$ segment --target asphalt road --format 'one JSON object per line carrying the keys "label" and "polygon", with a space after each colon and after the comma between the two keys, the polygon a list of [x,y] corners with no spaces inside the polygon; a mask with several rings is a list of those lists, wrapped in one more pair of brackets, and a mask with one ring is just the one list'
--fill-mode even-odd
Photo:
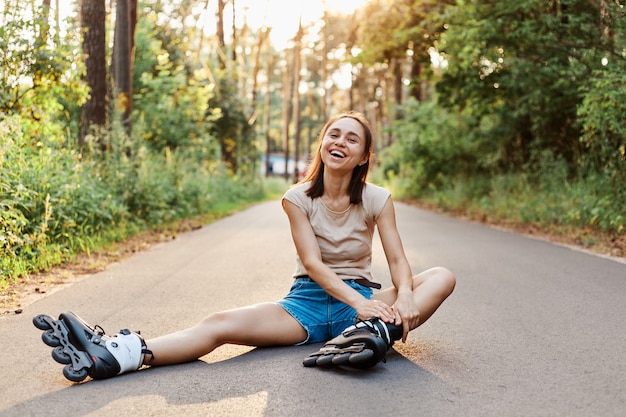
{"label": "asphalt road", "polygon": [[[358,416],[626,416],[626,264],[541,241],[397,204],[398,221],[406,250],[415,272],[437,265],[447,266],[457,274],[457,289],[430,321],[411,334],[406,344],[397,344],[386,362],[368,371],[333,370],[302,367],[301,359],[320,345],[258,349],[227,345],[193,363],[144,370],[107,380],[72,384],[61,375],[62,366],[53,361],[31,320],[38,312],[53,315],[69,310],[113,333],[122,328],[138,329],[148,338],[192,325],[210,312],[281,298],[290,286],[295,254],[289,234],[287,220],[277,201],[260,204],[167,243],[163,243],[25,307],[23,314],[0,317],[0,417],[52,416]],[[375,240],[374,271],[379,281],[389,285],[388,272],[379,242]]]}

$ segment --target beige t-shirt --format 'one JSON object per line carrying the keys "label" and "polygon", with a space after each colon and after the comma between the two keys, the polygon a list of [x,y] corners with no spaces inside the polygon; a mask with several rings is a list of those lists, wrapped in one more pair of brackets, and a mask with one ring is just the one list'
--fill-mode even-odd
{"label": "beige t-shirt", "polygon": [[[368,183],[364,186],[362,204],[356,205],[352,204],[343,212],[335,212],[326,207],[321,198],[312,199],[305,194],[311,183],[304,183],[292,187],[284,194],[283,198],[291,202],[304,211],[310,222],[317,239],[321,253],[322,261],[336,273],[341,279],[355,279],[362,278],[373,280],[371,272],[372,246],[372,238],[378,217],[390,196],[389,192],[384,188]],[[309,275],[298,256],[297,257],[294,277]]]}

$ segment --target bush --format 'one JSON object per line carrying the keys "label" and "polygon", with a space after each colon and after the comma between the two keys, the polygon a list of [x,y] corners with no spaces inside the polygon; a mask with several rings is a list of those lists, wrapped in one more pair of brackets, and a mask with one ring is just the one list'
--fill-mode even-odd
{"label": "bush", "polygon": [[[613,142],[611,153],[600,157],[601,163],[581,163],[581,169],[573,169],[565,158],[547,149],[532,149],[528,162],[516,169],[501,167],[497,144],[491,144],[494,135],[482,135],[483,129],[491,132],[490,119],[485,117],[477,124],[471,117],[451,115],[434,104],[408,103],[404,110],[404,119],[398,122],[394,134],[398,141],[381,152],[381,165],[373,176],[391,188],[397,198],[420,200],[447,210],[461,211],[475,218],[490,219],[495,221],[538,225],[549,230],[562,227],[596,231],[613,235],[622,235],[626,229],[624,209],[626,205],[626,162],[625,151]],[[619,127],[613,127],[610,136],[613,141],[622,133]],[[593,146],[599,147],[605,136],[593,135],[596,141]]]}
{"label": "bush", "polygon": [[398,139],[396,143],[381,153],[382,169],[387,179],[397,183],[398,188],[410,195],[415,195],[448,186],[456,177],[465,176],[476,170],[477,160],[473,150],[475,144],[466,140],[469,124],[460,116],[452,116],[433,103],[418,103],[414,101],[408,103],[404,112],[405,117],[397,122],[394,134]]}
{"label": "bush", "polygon": [[167,147],[160,151],[136,143],[129,155],[121,151],[128,143],[120,127],[116,128],[107,140],[111,145],[111,151],[100,154],[93,151],[85,155],[71,150],[41,145],[32,146],[32,139],[24,135],[19,115],[0,120],[0,185],[0,288],[6,286],[8,281],[32,272],[43,270],[72,258],[77,253],[92,250],[123,239],[141,230],[161,227],[169,223],[210,213],[219,216],[248,203],[264,199],[266,194],[263,184],[257,177],[242,179],[230,176],[220,162],[208,151],[201,151],[197,148],[183,148],[171,151]]}

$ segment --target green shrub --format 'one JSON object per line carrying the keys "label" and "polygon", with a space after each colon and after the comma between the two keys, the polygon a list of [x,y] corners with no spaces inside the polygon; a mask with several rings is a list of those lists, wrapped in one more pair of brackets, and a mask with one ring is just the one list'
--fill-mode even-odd
{"label": "green shrub", "polygon": [[390,187],[396,198],[420,200],[437,206],[444,210],[463,211],[472,217],[507,222],[539,225],[547,229],[566,227],[597,231],[615,235],[622,235],[626,229],[624,209],[626,205],[626,152],[618,148],[600,158],[603,163],[588,163],[580,169],[574,169],[565,158],[547,149],[532,150],[529,161],[519,169],[508,169],[499,166],[498,145],[489,143],[491,135],[480,136],[483,130],[492,131],[487,117],[478,125],[470,117],[453,116],[440,109],[434,104],[421,104],[409,103],[404,110],[405,116],[394,131],[397,142],[380,153],[381,164],[371,177]]}
{"label": "green shrub", "polygon": [[129,142],[122,132],[121,127],[115,127],[106,140],[110,145],[110,152],[100,153],[93,151],[84,155],[68,149],[36,144],[23,132],[24,128],[19,116],[11,116],[0,120],[0,244],[0,289],[11,280],[32,272],[43,270],[72,258],[76,253],[89,251],[126,238],[141,230],[160,227],[176,221],[212,213],[213,217],[225,214],[248,203],[266,198],[265,186],[258,178],[248,177],[244,179],[230,176],[209,148],[188,147],[170,151],[167,147],[160,151],[138,143],[133,146],[129,156],[120,150],[127,148]]}

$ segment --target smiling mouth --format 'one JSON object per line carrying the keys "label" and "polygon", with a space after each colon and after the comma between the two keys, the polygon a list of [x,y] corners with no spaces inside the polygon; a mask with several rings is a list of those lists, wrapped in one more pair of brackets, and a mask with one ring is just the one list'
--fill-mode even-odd
{"label": "smiling mouth", "polygon": [[344,158],[345,156],[344,154],[338,151],[331,151],[330,154],[335,157],[340,158]]}

